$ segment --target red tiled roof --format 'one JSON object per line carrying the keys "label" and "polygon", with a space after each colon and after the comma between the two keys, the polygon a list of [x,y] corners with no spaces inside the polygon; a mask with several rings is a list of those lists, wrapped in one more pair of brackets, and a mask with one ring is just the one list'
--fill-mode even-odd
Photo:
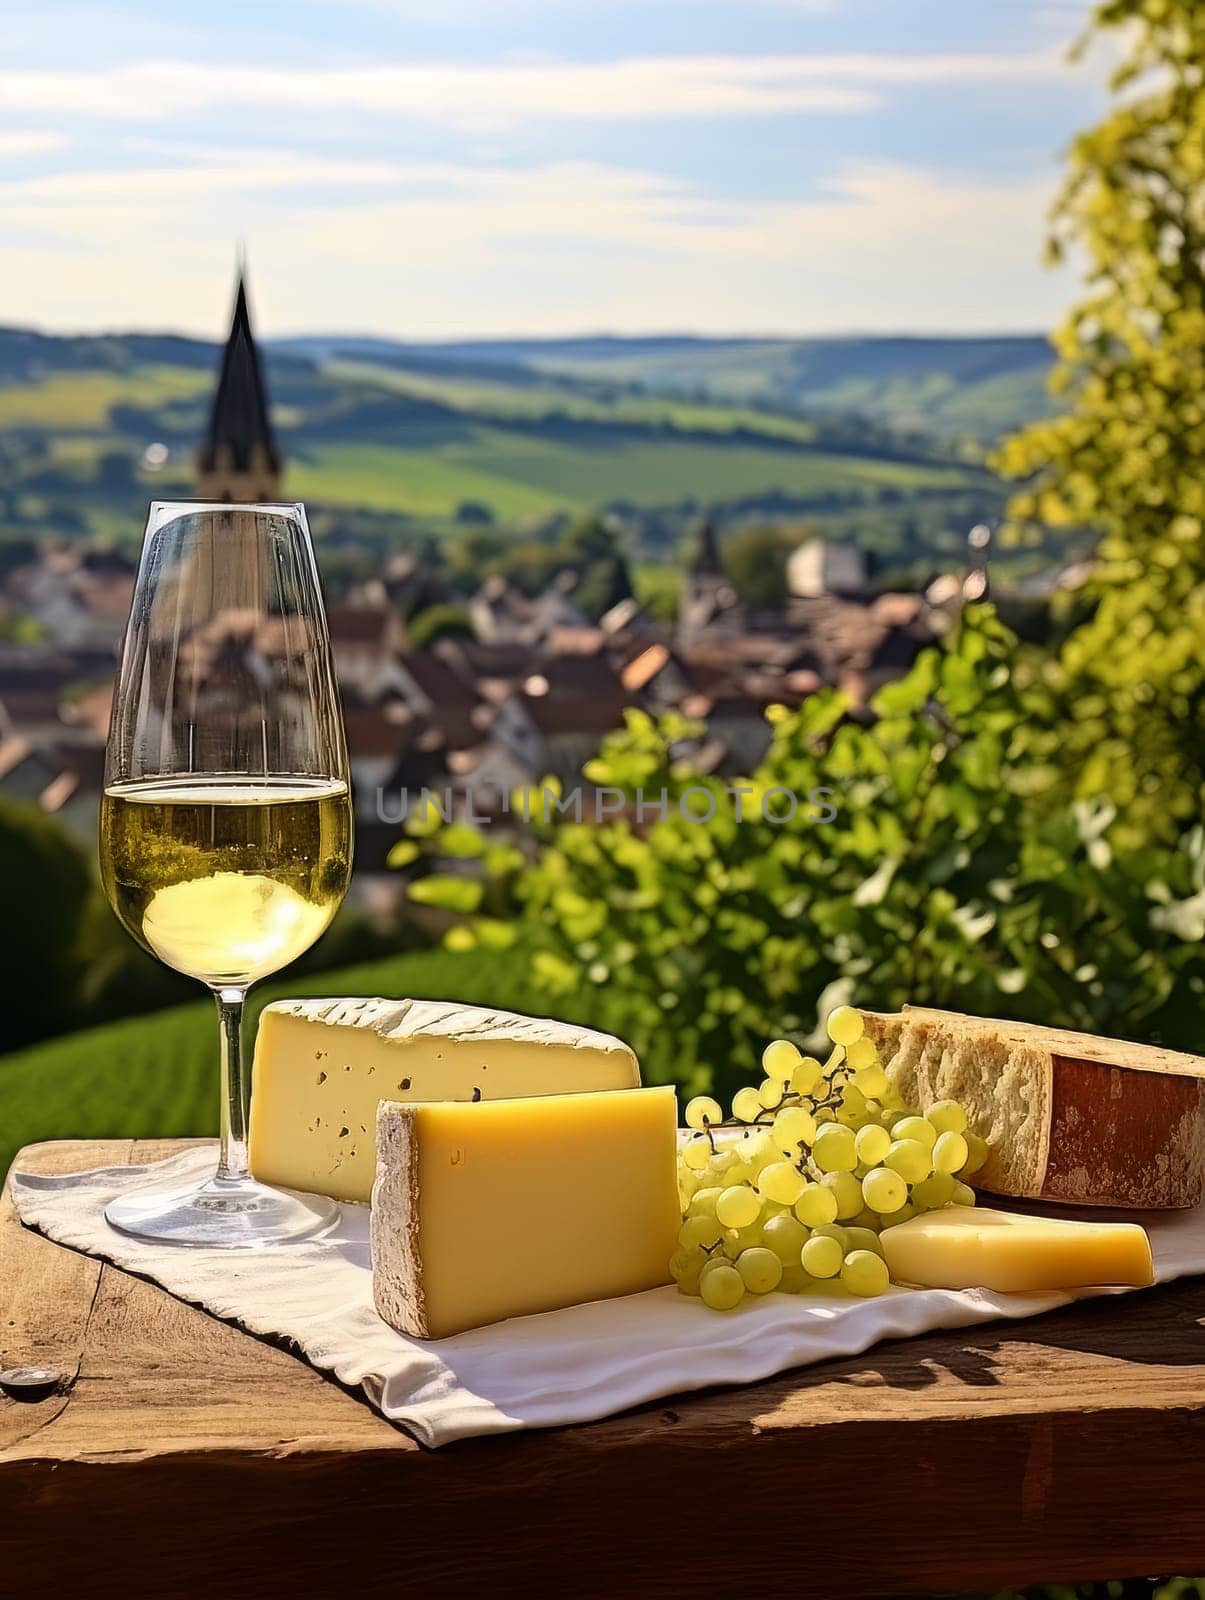
{"label": "red tiled roof", "polygon": [[671,660],[669,649],[663,644],[658,643],[650,646],[635,657],[622,669],[621,680],[624,688],[630,692],[636,692],[644,688]]}

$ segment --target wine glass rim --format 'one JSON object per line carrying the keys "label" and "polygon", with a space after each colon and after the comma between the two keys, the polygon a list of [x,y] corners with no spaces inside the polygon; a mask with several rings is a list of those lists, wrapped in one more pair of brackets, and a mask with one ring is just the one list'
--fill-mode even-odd
{"label": "wine glass rim", "polygon": [[259,512],[305,514],[304,502],[298,501],[255,501],[251,502],[231,501],[215,501],[202,498],[183,498],[167,500],[153,500],[148,504],[151,514],[178,509],[185,512],[232,511],[254,511]]}

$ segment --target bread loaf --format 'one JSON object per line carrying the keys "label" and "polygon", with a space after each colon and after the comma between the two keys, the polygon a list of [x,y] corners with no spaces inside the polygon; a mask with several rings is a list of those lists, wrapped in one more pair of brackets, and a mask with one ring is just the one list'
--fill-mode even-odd
{"label": "bread loaf", "polygon": [[868,1034],[876,1043],[889,1078],[905,1102],[925,1108],[938,1098],[957,1099],[967,1110],[973,1128],[988,1142],[989,1156],[973,1183],[997,1194],[1081,1205],[1133,1208],[1182,1208],[1198,1204],[1205,1192],[1205,1058],[1091,1035],[919,1007],[907,1007],[899,1014],[862,1013]]}

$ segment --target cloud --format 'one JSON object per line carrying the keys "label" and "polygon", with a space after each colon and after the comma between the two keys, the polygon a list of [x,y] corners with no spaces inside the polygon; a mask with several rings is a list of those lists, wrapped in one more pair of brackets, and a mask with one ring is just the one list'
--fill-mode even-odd
{"label": "cloud", "polygon": [[5,69],[2,86],[4,104],[14,110],[150,123],[199,111],[244,107],[317,113],[340,111],[475,127],[539,120],[628,121],[775,115],[790,112],[861,112],[879,103],[884,87],[1065,78],[1068,69],[1060,51],[1044,50],[1010,55],[941,53],[903,55],[866,53],[648,56],[606,61],[475,65],[452,62],[352,67],[253,67],[167,60],[91,69]]}
{"label": "cloud", "polygon": [[[395,166],[316,164],[301,152],[295,158],[106,177],[86,205],[70,187],[46,189],[44,179],[0,185],[2,213],[25,237],[5,262],[6,316],[75,327],[159,326],[218,334],[226,311],[233,239],[247,237],[262,326],[269,332],[329,330],[423,336],[691,329],[700,332],[981,331],[1048,326],[1067,291],[1035,264],[1054,174],[1007,180],[965,179],[898,164],[848,164],[811,200],[727,200],[706,196],[690,183],[594,163],[556,162],[524,170],[439,163]],[[336,206],[315,208],[301,175],[320,170],[343,191]]]}
{"label": "cloud", "polygon": [[59,172],[0,183],[0,195],[6,220],[34,215],[41,208],[68,206],[75,209],[95,206],[176,203],[218,196],[325,186],[382,185],[419,177],[423,168],[405,169],[380,161],[329,159],[309,154],[243,151],[236,158],[216,159],[191,164]]}
{"label": "cloud", "polygon": [[0,160],[40,154],[59,149],[67,143],[66,136],[60,132],[48,130],[0,130]]}

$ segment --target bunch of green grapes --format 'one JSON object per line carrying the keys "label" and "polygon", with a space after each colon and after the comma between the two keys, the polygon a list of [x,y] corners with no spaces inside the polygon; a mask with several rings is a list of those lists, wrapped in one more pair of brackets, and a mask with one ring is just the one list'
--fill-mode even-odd
{"label": "bunch of green grapes", "polygon": [[935,1101],[924,1115],[904,1107],[891,1086],[858,1011],[845,1005],[828,1015],[827,1031],[834,1048],[824,1064],[781,1038],[768,1045],[762,1056],[763,1082],[737,1091],[729,1120],[713,1098],[691,1099],[684,1115],[694,1135],[679,1151],[679,1183],[684,1211],[678,1246],[669,1268],[681,1292],[698,1296],[712,1309],[731,1310],[749,1294],[800,1292],[828,1284],[860,1297],[882,1294],[890,1283],[879,1232],[921,1212],[951,1205],[974,1205],[974,1193],[964,1180],[986,1160],[987,1144],[970,1130],[964,1109],[953,1100]]}

